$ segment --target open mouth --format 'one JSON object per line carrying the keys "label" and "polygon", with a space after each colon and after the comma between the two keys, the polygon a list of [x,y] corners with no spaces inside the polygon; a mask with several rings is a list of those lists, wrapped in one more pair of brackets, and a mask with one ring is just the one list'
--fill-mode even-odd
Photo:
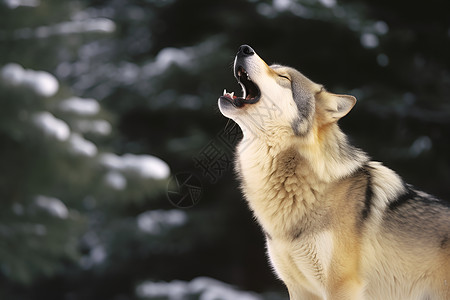
{"label": "open mouth", "polygon": [[225,88],[223,95],[221,97],[228,101],[236,107],[241,107],[247,104],[253,104],[259,101],[261,94],[260,90],[256,84],[252,81],[247,72],[243,67],[239,66],[236,70],[235,76],[242,88],[243,92],[243,97],[234,96],[234,92],[228,93]]}

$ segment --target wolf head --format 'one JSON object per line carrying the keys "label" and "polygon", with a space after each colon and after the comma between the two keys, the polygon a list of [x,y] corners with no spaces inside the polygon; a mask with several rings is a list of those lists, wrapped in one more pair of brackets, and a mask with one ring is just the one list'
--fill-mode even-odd
{"label": "wolf head", "polygon": [[357,101],[353,96],[332,94],[326,91],[323,86],[315,83],[293,68],[280,65],[267,65],[249,45],[241,45],[234,61],[234,74],[243,91],[243,96],[239,97],[225,91],[218,101],[219,109],[223,115],[234,120],[240,126],[245,136],[255,135],[259,136],[283,134],[298,136],[306,136],[313,130],[334,123],[349,112]]}

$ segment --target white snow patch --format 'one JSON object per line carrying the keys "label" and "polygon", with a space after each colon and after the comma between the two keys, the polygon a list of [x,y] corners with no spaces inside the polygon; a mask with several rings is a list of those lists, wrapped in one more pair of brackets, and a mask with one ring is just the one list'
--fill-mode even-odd
{"label": "white snow patch", "polygon": [[119,81],[125,84],[131,84],[135,83],[140,73],[140,68],[138,65],[128,62],[122,62],[118,67],[117,71],[118,72],[113,75],[117,75],[114,77]]}
{"label": "white snow patch", "polygon": [[187,216],[185,212],[180,210],[173,209],[171,210],[153,210],[144,212],[137,216],[137,224],[139,229],[144,232],[151,234],[159,234],[164,227],[176,227],[184,225],[187,221]]}
{"label": "white snow patch", "polygon": [[8,63],[8,64],[4,66],[1,70],[1,76],[2,80],[11,85],[15,86],[20,85],[23,79],[22,79],[24,75],[23,75],[25,71],[20,65],[13,63]]}
{"label": "white snow patch", "polygon": [[56,138],[61,141],[64,141],[68,139],[70,135],[70,130],[68,124],[63,121],[55,117],[49,112],[38,112],[33,115],[32,119],[34,124],[38,127],[43,130],[46,135],[52,136]]}
{"label": "white snow patch", "polygon": [[273,8],[277,11],[282,12],[287,10],[291,7],[292,3],[292,0],[273,0]]}
{"label": "white snow patch", "polygon": [[97,245],[91,249],[89,254],[82,257],[79,262],[82,268],[87,269],[89,269],[95,265],[98,265],[104,262],[107,257],[107,253],[105,247],[99,244]]}
{"label": "white snow patch", "polygon": [[161,50],[157,55],[154,61],[145,65],[143,68],[144,73],[148,76],[153,76],[160,75],[166,71],[172,64],[177,65],[181,67],[188,67],[195,56],[193,52],[188,49],[180,49],[168,47]]}
{"label": "white snow patch", "polygon": [[45,97],[49,97],[53,96],[57,92],[59,88],[59,84],[57,80],[54,76],[47,72],[41,71],[33,71],[29,70],[25,73],[29,75],[25,77],[25,82],[34,89],[36,93],[40,95]]}
{"label": "white snow patch", "polygon": [[116,27],[115,23],[111,20],[106,18],[94,18],[90,19],[82,20],[77,20],[66,22],[61,23],[54,25],[52,29],[54,34],[68,34],[72,33],[95,32],[104,32],[109,33],[115,31]]}
{"label": "white snow patch", "polygon": [[5,5],[12,9],[14,9],[20,6],[31,7],[36,7],[40,5],[40,1],[38,0],[3,0],[3,3],[5,3]]}
{"label": "white snow patch", "polygon": [[[271,6],[267,3],[258,3],[256,8],[258,13],[264,16],[269,18],[273,18],[277,16],[277,14],[288,11],[297,16],[304,18],[310,18],[312,14],[308,8],[294,0],[273,0]],[[319,0],[322,4],[329,7],[334,6],[327,4],[335,2],[335,0]]]}
{"label": "white snow patch", "polygon": [[59,107],[62,111],[76,113],[76,114],[89,116],[98,114],[100,110],[100,104],[94,99],[87,98],[71,97],[60,102]]}
{"label": "white snow patch", "polygon": [[25,86],[32,89],[35,93],[41,96],[47,97],[51,97],[57,92],[59,88],[59,84],[56,78],[51,74],[47,72],[43,71],[36,71],[24,68],[18,64],[14,63],[9,63],[2,68],[0,75],[1,80],[8,84],[12,86],[19,87]]}
{"label": "white snow patch", "polygon": [[59,23],[47,26],[40,26],[36,28],[24,28],[18,29],[14,31],[14,36],[17,38],[27,39],[30,38],[47,38],[51,36],[58,35],[63,35],[80,33],[93,32],[99,32],[110,33],[115,31],[116,27],[115,23],[111,19],[101,18],[93,18],[82,20],[76,20]]}
{"label": "white snow patch", "polygon": [[187,299],[189,288],[189,283],[181,281],[175,280],[169,283],[163,282],[144,282],[137,286],[136,290],[136,294],[141,298],[145,298],[162,297],[166,298],[173,300],[178,300]]}
{"label": "white snow patch", "polygon": [[108,121],[104,120],[81,120],[77,122],[76,121],[76,126],[81,132],[86,133],[92,133],[106,136],[110,134],[112,130],[112,126],[111,125]]}
{"label": "white snow patch", "polygon": [[75,154],[78,154],[89,157],[92,157],[96,155],[98,151],[96,145],[90,141],[86,140],[84,137],[77,133],[72,133],[70,136],[69,142],[70,146],[70,150]]}
{"label": "white snow patch", "polygon": [[60,200],[56,198],[42,195],[39,195],[34,198],[34,203],[40,208],[46,211],[51,215],[52,215],[61,219],[67,219],[69,215],[69,211],[66,205]]}
{"label": "white snow patch", "polygon": [[177,64],[181,66],[184,66],[188,64],[192,57],[192,55],[186,51],[180,49],[174,48],[164,48],[157,54],[156,59],[156,66],[161,69],[165,69],[172,64]]}
{"label": "white snow patch", "polygon": [[147,155],[124,154],[123,156],[119,156],[115,154],[111,153],[104,153],[100,159],[101,164],[109,168],[116,170],[130,172],[138,175],[143,178],[160,179],[164,179],[168,177],[170,173],[170,169],[166,163],[160,159],[153,156]]}
{"label": "white snow patch", "polygon": [[389,28],[386,22],[380,20],[380,21],[375,22],[373,26],[374,26],[375,31],[379,34],[383,35],[389,32]]}
{"label": "white snow patch", "polygon": [[112,153],[106,153],[101,155],[100,160],[101,164],[111,169],[114,169],[121,170],[125,169],[124,163],[122,161],[122,157]]}
{"label": "white snow patch", "polygon": [[360,40],[361,44],[366,48],[374,48],[378,46],[379,44],[379,40],[377,36],[375,34],[371,33],[363,33]]}
{"label": "white snow patch", "polygon": [[330,8],[336,6],[336,0],[319,0],[320,3],[324,6],[328,8]]}
{"label": "white snow patch", "polygon": [[261,300],[262,298],[256,294],[251,292],[241,291],[236,290],[232,286],[214,279],[206,277],[198,277],[189,282],[175,280],[171,282],[149,282],[151,281],[144,282],[137,286],[136,291],[137,296],[141,298],[166,297],[173,300],[177,299],[186,299],[194,295],[200,296],[199,300]]}
{"label": "white snow patch", "polygon": [[125,177],[120,172],[116,171],[110,171],[105,175],[104,179],[105,183],[112,188],[116,190],[121,190],[125,189],[127,185],[127,181]]}
{"label": "white snow patch", "polygon": [[106,251],[104,247],[100,245],[98,245],[91,250],[91,258],[94,264],[98,264],[102,263],[105,259],[107,255],[106,256]]}

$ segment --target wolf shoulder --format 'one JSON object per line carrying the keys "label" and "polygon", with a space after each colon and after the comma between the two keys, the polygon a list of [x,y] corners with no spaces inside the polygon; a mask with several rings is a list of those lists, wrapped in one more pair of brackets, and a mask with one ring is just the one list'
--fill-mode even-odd
{"label": "wolf shoulder", "polygon": [[[361,203],[360,219],[366,219],[373,222],[378,223],[380,229],[382,233],[389,235],[394,239],[412,246],[410,242],[414,241],[415,246],[430,247],[437,247],[441,249],[446,249],[450,253],[450,201],[437,198],[431,195],[421,191],[404,182],[402,178],[393,171],[380,163],[376,162],[367,162],[354,176],[364,176],[367,182],[365,187],[364,196],[359,199]],[[365,226],[363,220],[360,226]]]}

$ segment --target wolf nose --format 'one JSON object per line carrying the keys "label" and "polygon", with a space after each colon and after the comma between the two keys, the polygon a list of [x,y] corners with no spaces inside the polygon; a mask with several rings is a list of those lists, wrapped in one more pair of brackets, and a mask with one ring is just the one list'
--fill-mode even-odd
{"label": "wolf nose", "polygon": [[244,57],[253,55],[255,53],[253,49],[250,46],[246,45],[241,45],[239,48],[237,55],[239,56],[243,56]]}

